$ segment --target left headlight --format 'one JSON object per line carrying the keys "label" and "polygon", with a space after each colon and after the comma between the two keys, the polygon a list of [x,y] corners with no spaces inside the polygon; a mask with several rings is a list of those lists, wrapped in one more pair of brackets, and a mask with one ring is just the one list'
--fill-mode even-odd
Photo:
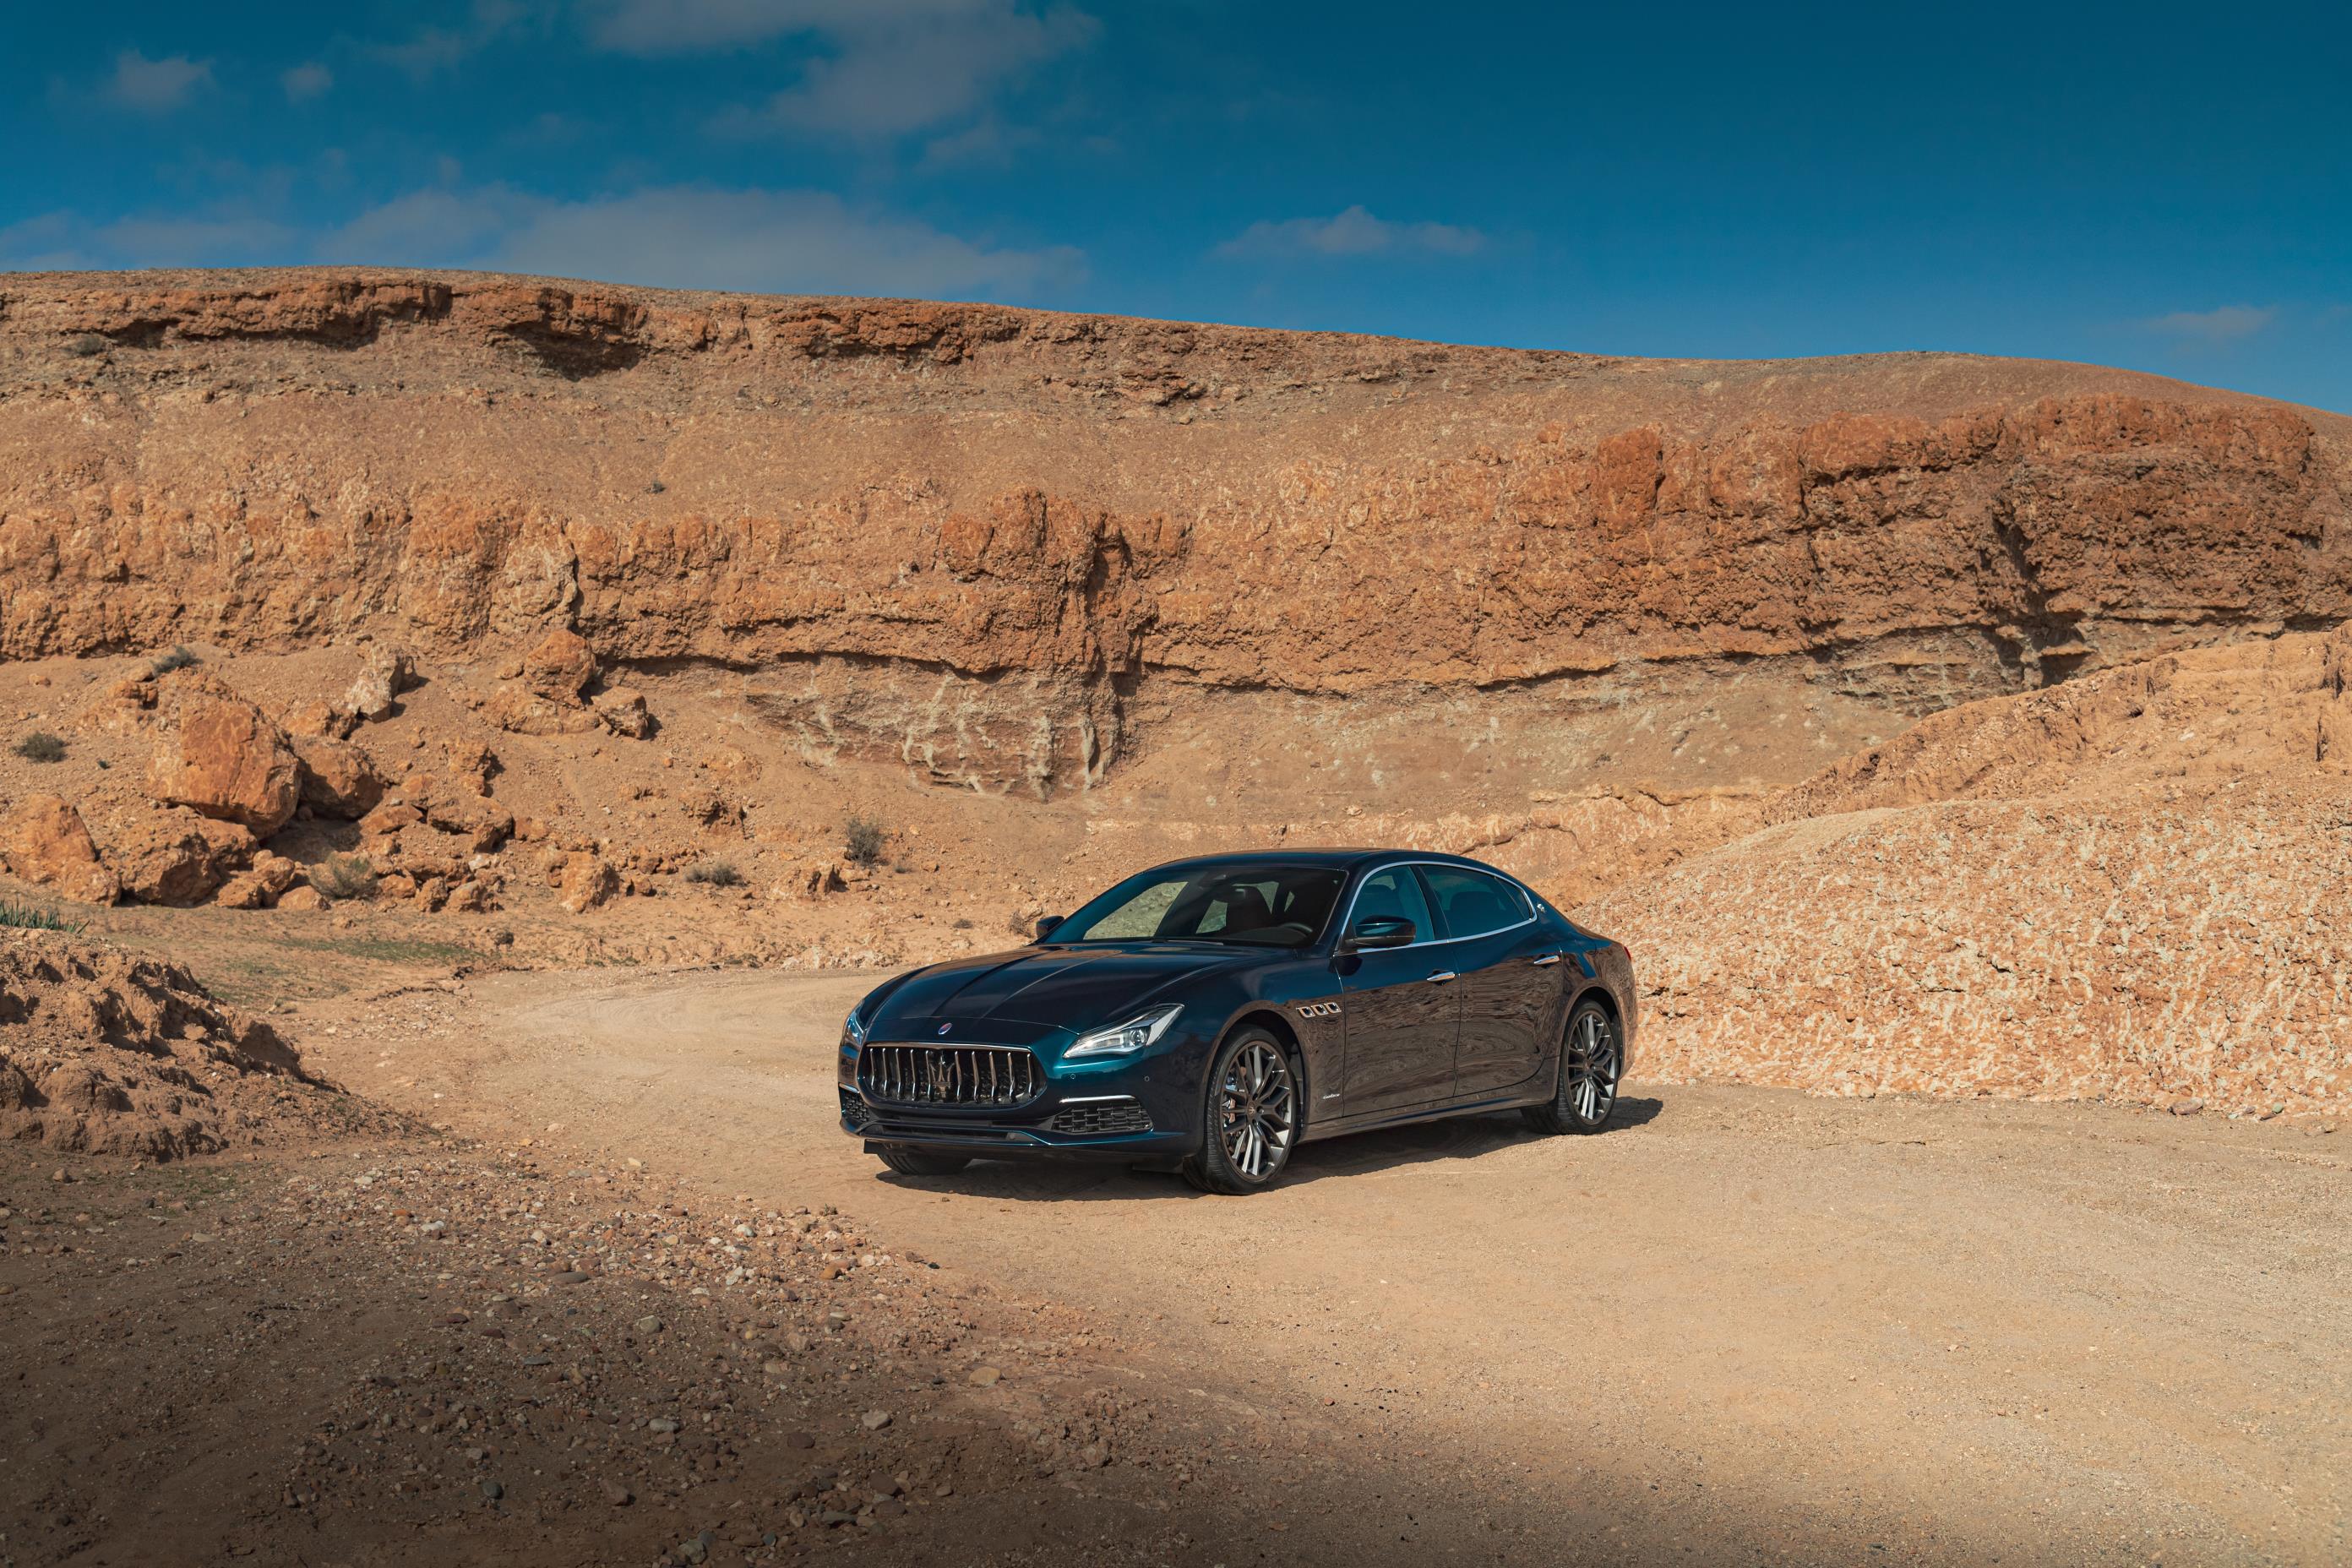
{"label": "left headlight", "polygon": [[1182,1010],[1181,1005],[1170,1004],[1150,1009],[1125,1022],[1084,1035],[1062,1053],[1065,1060],[1081,1058],[1133,1054],[1159,1041],[1172,1026]]}
{"label": "left headlight", "polygon": [[862,1000],[845,1017],[843,1033],[843,1043],[854,1048],[861,1049],[866,1038],[866,1027],[859,1016],[865,1004]]}

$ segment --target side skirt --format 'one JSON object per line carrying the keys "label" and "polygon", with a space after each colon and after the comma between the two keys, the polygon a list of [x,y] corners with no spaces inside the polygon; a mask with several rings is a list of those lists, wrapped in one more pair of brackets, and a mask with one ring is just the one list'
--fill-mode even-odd
{"label": "side skirt", "polygon": [[1396,1110],[1385,1110],[1319,1123],[1310,1123],[1300,1138],[1300,1143],[1313,1142],[1325,1138],[1444,1119],[1454,1116],[1500,1110],[1546,1103],[1551,1099],[1550,1093],[1527,1094],[1524,1085],[1509,1092],[1458,1101],[1449,1101]]}

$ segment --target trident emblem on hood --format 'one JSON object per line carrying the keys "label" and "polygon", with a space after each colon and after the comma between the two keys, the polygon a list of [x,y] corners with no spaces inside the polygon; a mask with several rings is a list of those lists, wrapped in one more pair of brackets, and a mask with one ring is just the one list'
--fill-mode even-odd
{"label": "trident emblem on hood", "polygon": [[938,1036],[942,1037],[947,1036],[950,1031],[952,1026],[951,1023],[940,1023],[936,1032]]}

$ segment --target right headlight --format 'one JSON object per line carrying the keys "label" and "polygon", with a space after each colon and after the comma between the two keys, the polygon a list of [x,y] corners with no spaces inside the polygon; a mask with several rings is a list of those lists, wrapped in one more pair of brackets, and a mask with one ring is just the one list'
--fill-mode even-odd
{"label": "right headlight", "polygon": [[1181,1012],[1181,1005],[1171,1004],[1152,1008],[1124,1022],[1084,1035],[1062,1054],[1065,1060],[1091,1057],[1129,1055],[1145,1048],[1161,1039]]}

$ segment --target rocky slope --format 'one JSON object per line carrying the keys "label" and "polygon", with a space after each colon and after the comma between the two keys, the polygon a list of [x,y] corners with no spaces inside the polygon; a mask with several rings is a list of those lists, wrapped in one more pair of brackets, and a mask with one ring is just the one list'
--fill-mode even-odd
{"label": "rocky slope", "polygon": [[17,659],[201,643],[279,651],[372,634],[443,654],[576,629],[604,660],[651,670],[691,660],[751,672],[760,717],[824,754],[907,761],[945,782],[1048,792],[1090,783],[1209,698],[1231,719],[1334,732],[1449,702],[1464,730],[1499,729],[1557,777],[1601,766],[1596,734],[1637,703],[1679,739],[1641,749],[1641,771],[1685,785],[1735,773],[1785,783],[1909,716],[2172,646],[2332,623],[2352,610],[2346,419],[2118,372],[1933,354],[1770,363],[1629,361],[917,303],[685,295],[491,277],[312,271],[265,274],[24,275],[0,282],[0,647]]}

